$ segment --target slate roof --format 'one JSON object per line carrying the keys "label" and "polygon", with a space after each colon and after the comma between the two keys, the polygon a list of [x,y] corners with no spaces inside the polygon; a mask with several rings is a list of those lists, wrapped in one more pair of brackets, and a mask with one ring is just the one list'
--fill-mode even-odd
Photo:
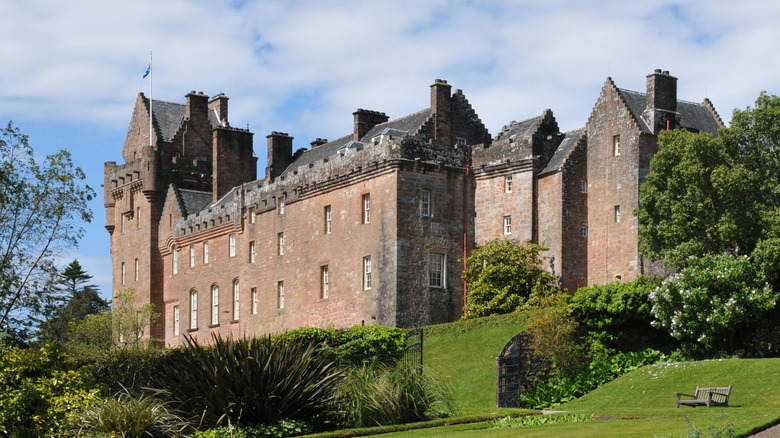
{"label": "slate roof", "polygon": [[570,131],[565,133],[565,137],[559,145],[551,158],[543,169],[539,172],[539,176],[560,170],[563,166],[573,150],[585,134],[586,130],[584,127],[579,129]]}
{"label": "slate roof", "polygon": [[[174,136],[183,123],[186,112],[186,104],[177,103],[154,99],[152,103],[153,120],[158,131],[162,141],[172,141]],[[213,129],[220,126],[219,122],[213,111],[208,111],[208,118]]]}
{"label": "slate roof", "polygon": [[[372,139],[386,131],[390,130],[394,136],[401,132],[405,132],[409,135],[415,135],[422,126],[430,117],[430,109],[426,109],[374,126],[360,141],[364,147],[374,147]],[[290,172],[301,167],[305,167],[312,163],[337,155],[338,151],[348,146],[353,142],[354,134],[349,134],[340,138],[305,151],[281,174],[286,175]]]}
{"label": "slate roof", "polygon": [[[681,127],[689,130],[712,133],[716,133],[720,125],[709,109],[703,104],[686,101],[678,100],[677,104],[677,108],[680,118]],[[618,91],[626,102],[630,111],[644,132],[652,133],[653,130],[642,116],[646,106],[646,94],[638,92],[618,88]]]}
{"label": "slate roof", "polygon": [[539,124],[543,121],[543,116],[536,117],[519,122],[513,122],[503,128],[501,132],[497,136],[495,140],[496,142],[503,141],[511,141],[516,142],[520,139],[533,136],[539,128]]}
{"label": "slate roof", "polygon": [[203,192],[181,189],[177,189],[179,192],[181,201],[183,202],[183,206],[185,210],[185,215],[193,214],[202,210],[212,202],[212,192]]}

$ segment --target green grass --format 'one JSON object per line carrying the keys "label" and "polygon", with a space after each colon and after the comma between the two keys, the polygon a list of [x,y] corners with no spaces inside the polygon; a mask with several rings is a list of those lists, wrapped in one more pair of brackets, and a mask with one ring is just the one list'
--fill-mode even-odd
{"label": "green grass", "polygon": [[424,364],[451,386],[458,413],[465,415],[487,415],[505,413],[516,413],[518,410],[496,409],[496,358],[510,339],[525,327],[525,318],[518,314],[511,314],[463,321],[435,326],[427,327],[424,342]]}

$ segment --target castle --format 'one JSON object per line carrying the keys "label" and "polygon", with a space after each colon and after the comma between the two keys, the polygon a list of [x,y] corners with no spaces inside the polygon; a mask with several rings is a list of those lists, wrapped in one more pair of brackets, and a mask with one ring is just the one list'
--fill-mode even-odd
{"label": "castle", "polygon": [[229,126],[227,96],[190,92],[184,105],[138,96],[123,149],[124,164],[106,163],[104,173],[105,225],[111,236],[114,295],[130,290],[162,315],[145,335],[162,340],[166,346],[178,346],[184,332],[207,343],[212,333],[240,336],[277,332],[303,326],[347,326],[370,324],[410,327],[452,321],[461,315],[467,288],[462,279],[463,261],[475,245],[497,237],[536,241],[550,248],[546,266],[570,292],[581,286],[628,280],[663,268],[642,258],[638,249],[638,224],[633,212],[638,206],[638,193],[657,148],[657,133],[666,128],[714,133],[724,124],[707,98],[700,104],[677,100],[677,79],[664,70],[648,74],[646,94],[618,88],[609,77],[584,128],[562,133],[550,109],[535,118],[509,124],[493,139],[463,94],[438,78],[431,87],[431,107],[390,121],[386,113],[357,109],[352,133],[332,141],[316,138],[307,149],[293,150],[293,138],[280,131],[267,135],[267,165],[263,179],[258,179],[252,132]]}

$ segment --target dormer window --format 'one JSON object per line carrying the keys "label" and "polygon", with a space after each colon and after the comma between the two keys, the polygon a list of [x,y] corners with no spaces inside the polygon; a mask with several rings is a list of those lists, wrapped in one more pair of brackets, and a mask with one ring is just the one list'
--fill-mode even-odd
{"label": "dormer window", "polygon": [[459,146],[465,146],[467,145],[467,141],[466,138],[460,137],[456,137],[456,144]]}

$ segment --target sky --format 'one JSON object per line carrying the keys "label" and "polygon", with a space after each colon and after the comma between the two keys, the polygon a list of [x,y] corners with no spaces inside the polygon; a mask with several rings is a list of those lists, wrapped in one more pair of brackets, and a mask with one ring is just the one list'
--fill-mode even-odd
{"label": "sky", "polygon": [[563,132],[584,126],[607,76],[612,78],[618,87],[645,92],[647,75],[657,69],[667,70],[678,79],[678,99],[698,102],[708,97],[727,124],[734,109],[751,106],[762,91],[780,95],[780,3],[763,0],[724,1],[520,0],[271,1],[267,0],[135,0],[131,2],[96,0],[0,0],[0,125],[10,121],[28,135],[37,155],[45,156],[66,147],[98,196],[90,205],[94,215],[78,248],[62,256],[64,265],[77,258],[106,298],[111,296],[110,247],[102,202],[103,162],[122,163],[121,152],[138,92],[150,94],[149,78],[142,78],[152,56],[153,98],[182,103],[190,90],[229,96],[229,123],[255,132],[254,152],[260,157],[258,175],[262,176],[267,154],[265,135],[280,130],[295,137],[294,148],[307,147],[314,138],[336,139],[353,131],[353,111],[360,108],[385,112],[392,119],[429,107],[431,83],[440,78],[463,92],[494,138],[505,124],[538,116],[551,108]]}

